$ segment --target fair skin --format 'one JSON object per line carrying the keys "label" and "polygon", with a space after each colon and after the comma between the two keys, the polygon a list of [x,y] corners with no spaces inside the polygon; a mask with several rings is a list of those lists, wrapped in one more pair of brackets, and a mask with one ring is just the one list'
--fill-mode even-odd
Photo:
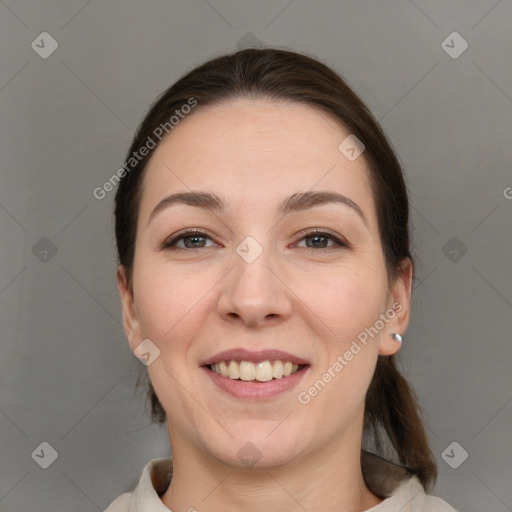
{"label": "fair skin", "polygon": [[[231,511],[306,510],[312,512],[362,512],[381,502],[365,485],[360,466],[364,399],[379,355],[393,355],[401,346],[390,333],[403,333],[408,326],[412,265],[405,260],[401,277],[389,283],[379,237],[377,216],[364,155],[350,162],[337,147],[350,132],[309,106],[258,99],[236,99],[196,111],[183,120],[157,147],[146,169],[140,205],[133,272],[133,291],[126,281],[125,268],[118,267],[118,285],[122,300],[125,331],[132,350],[148,338],[160,349],[160,355],[148,368],[151,381],[166,412],[175,474],[161,501],[174,512],[190,510]],[[214,385],[200,363],[215,353],[233,348],[282,350],[306,359],[310,364],[299,385],[276,396],[259,400],[235,397]],[[307,405],[298,401],[298,393],[309,389],[365,329],[373,325],[396,301],[403,307]],[[341,193],[358,205],[364,218],[352,206],[332,202],[285,214],[278,213],[276,206],[294,193],[320,190]],[[225,210],[212,212],[192,205],[174,204],[149,217],[154,207],[168,194],[192,191],[214,192],[225,201]],[[264,251],[250,264],[236,252],[238,245],[250,235]],[[190,227],[208,233],[176,242],[176,246],[161,250],[160,244]],[[248,442],[255,446],[260,459],[250,468],[237,454]],[[339,246],[331,239],[305,233],[316,228],[347,240],[350,248]]]}

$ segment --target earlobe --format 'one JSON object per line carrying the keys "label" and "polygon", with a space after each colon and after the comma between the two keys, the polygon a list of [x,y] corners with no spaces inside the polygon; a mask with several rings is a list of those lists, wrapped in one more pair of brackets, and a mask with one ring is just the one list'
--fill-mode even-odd
{"label": "earlobe", "polygon": [[126,275],[126,271],[123,265],[119,265],[117,271],[117,284],[120,295],[122,306],[123,323],[125,334],[130,345],[132,352],[137,347],[141,340],[139,323],[137,315],[135,310],[134,303],[133,289],[129,285]]}
{"label": "earlobe", "polygon": [[389,300],[391,304],[388,312],[392,310],[392,314],[387,315],[389,319],[385,329],[381,334],[379,345],[379,355],[392,355],[399,351],[402,344],[402,337],[408,326],[410,317],[410,301],[412,289],[413,265],[411,259],[407,258],[402,261],[400,274],[395,280],[390,289]]}

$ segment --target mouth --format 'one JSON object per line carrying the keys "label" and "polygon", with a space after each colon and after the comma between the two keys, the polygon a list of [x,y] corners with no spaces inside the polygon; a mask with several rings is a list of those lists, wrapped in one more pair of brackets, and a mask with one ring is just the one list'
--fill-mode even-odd
{"label": "mouth", "polygon": [[225,360],[204,366],[216,374],[229,379],[247,382],[266,382],[286,378],[299,372],[309,365],[305,364],[298,364],[291,361],[283,360],[266,360],[258,362],[243,360]]}
{"label": "mouth", "polygon": [[201,368],[218,389],[237,398],[250,399],[261,399],[273,397],[293,388],[300,382],[311,366],[307,360],[282,351],[272,350],[267,350],[256,352],[252,352],[242,349],[234,349],[223,352],[204,361],[200,364]]}

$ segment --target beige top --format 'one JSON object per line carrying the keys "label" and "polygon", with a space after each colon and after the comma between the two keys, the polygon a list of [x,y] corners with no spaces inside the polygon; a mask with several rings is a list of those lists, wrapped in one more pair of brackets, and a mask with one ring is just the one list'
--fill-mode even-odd
{"label": "beige top", "polygon": [[[373,493],[386,499],[382,502],[364,512],[458,512],[440,498],[425,494],[423,487],[415,476],[410,476],[406,469],[367,452],[363,451],[362,466],[366,484]],[[132,492],[123,494],[113,501],[104,512],[170,512],[168,508],[162,503],[160,496],[164,494],[170,483],[172,476],[172,458],[153,459],[145,466],[138,484]]]}

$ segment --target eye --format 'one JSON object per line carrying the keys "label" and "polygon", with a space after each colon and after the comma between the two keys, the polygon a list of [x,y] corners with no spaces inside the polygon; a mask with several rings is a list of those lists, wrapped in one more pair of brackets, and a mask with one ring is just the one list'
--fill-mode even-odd
{"label": "eye", "polygon": [[[198,230],[189,230],[189,231],[179,234],[163,242],[160,249],[168,249],[172,248],[177,250],[198,249],[205,248],[205,241],[210,240],[212,241],[211,237],[202,231]],[[177,244],[183,240],[184,246],[178,246]]]}
{"label": "eye", "polygon": [[[305,249],[315,252],[329,251],[338,248],[349,248],[350,244],[343,238],[322,230],[318,229],[307,232],[298,242],[306,241],[306,245]],[[190,230],[178,234],[164,241],[161,245],[161,249],[184,250],[190,250],[207,248],[206,242],[209,240],[213,242],[210,236],[206,233],[200,230]],[[177,245],[183,241],[183,246]],[[333,243],[329,247],[329,241]],[[308,245],[308,240],[312,241]]]}
{"label": "eye", "polygon": [[[306,241],[306,247],[308,249],[314,252],[330,250],[343,247],[344,248],[349,248],[350,246],[348,242],[340,237],[328,232],[317,229],[318,230],[309,231],[301,238],[299,242]],[[330,241],[334,243],[331,246],[325,245]],[[311,245],[307,243],[308,240],[311,240]]]}

